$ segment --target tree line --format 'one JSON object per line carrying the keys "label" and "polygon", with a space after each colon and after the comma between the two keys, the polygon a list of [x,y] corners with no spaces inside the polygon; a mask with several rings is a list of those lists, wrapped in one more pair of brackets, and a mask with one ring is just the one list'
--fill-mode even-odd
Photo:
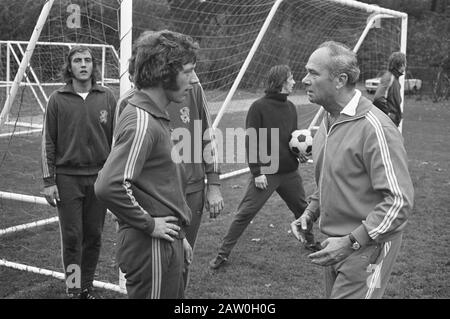
{"label": "tree line", "polygon": [[[227,82],[226,76],[215,74],[213,70],[227,69],[227,73],[237,72],[239,60],[243,61],[241,44],[250,41],[252,25],[239,22],[239,34],[235,28],[225,27],[236,22],[229,19],[237,19],[254,12],[250,5],[256,3],[256,0],[228,0],[240,4],[233,9],[233,15],[224,15],[223,1],[209,0],[204,2],[189,0],[134,0],[133,35],[134,40],[142,30],[167,28],[178,31],[189,29],[189,33],[198,35],[197,40],[201,47],[224,48],[229,51],[227,60],[219,58],[220,50],[202,51],[204,62],[202,66],[204,73],[210,77],[207,82],[215,83],[218,87]],[[415,67],[417,76],[424,78],[427,65],[450,51],[449,35],[450,31],[450,4],[445,0],[368,0],[364,2],[408,13],[408,39],[407,50],[409,66]],[[55,4],[51,14],[41,35],[41,41],[48,40],[66,42],[106,42],[119,49],[118,27],[118,0],[87,1],[75,0],[58,0]],[[44,1],[26,0],[0,0],[0,19],[7,22],[0,25],[1,40],[28,40],[33,30]],[[265,43],[289,47],[283,51],[286,56],[297,52],[296,43],[309,43],[317,38],[317,34],[311,35],[301,31],[302,18],[290,21],[283,21],[283,27],[267,35]],[[68,5],[78,3],[83,7],[82,23],[90,25],[88,29],[74,29],[61,32],[65,22],[60,16]],[[374,48],[369,39],[359,53],[361,63],[365,63]],[[354,37],[351,32],[346,32],[346,24],[341,23],[328,26],[337,30],[337,34],[344,39]],[[252,64],[252,68],[261,68],[266,58],[263,46],[255,58],[256,62]],[[286,1],[279,10],[290,10]],[[278,57],[281,61],[288,58],[281,53]],[[325,22],[328,13],[324,12],[322,18]],[[362,74],[364,78],[374,74]],[[157,18],[147,19],[150,14]],[[248,83],[255,83],[250,78]]]}

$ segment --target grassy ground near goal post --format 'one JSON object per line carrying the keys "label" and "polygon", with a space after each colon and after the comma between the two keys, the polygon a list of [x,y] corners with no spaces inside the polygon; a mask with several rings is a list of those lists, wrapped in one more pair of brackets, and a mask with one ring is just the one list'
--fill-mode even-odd
{"label": "grassy ground near goal post", "polygon": [[[321,298],[323,294],[323,276],[321,268],[313,265],[307,260],[305,252],[289,232],[289,224],[293,217],[277,194],[271,198],[244,233],[233,251],[228,265],[214,272],[208,268],[208,262],[214,255],[232,219],[233,213],[244,193],[248,174],[224,182],[222,186],[226,209],[218,219],[211,221],[205,213],[200,230],[191,271],[191,281],[186,293],[186,298]],[[409,166],[415,188],[415,207],[405,232],[403,246],[384,298],[449,298],[450,250],[449,252],[450,200],[449,160],[450,156],[450,108],[443,103],[433,103],[427,99],[419,101],[406,96],[404,132],[405,143],[409,157]],[[58,226],[54,224],[31,231],[8,235],[0,239],[0,258],[44,268],[61,271]],[[63,298],[63,281],[7,268],[0,266],[0,298]],[[102,250],[96,279],[105,282],[117,283],[118,279],[115,258],[115,230],[112,221],[108,217],[105,224]],[[2,186],[8,185],[11,189],[28,194],[39,194],[22,179],[12,175],[2,175]],[[233,113],[225,116],[221,125],[225,127],[240,127],[245,114]],[[301,167],[308,195],[314,186],[312,165],[305,165]],[[100,294],[107,298],[125,298],[125,296],[101,289]],[[10,213],[9,203],[3,201],[0,206],[0,217]],[[8,163],[8,165],[21,165],[12,170],[32,168],[37,164],[32,162],[27,165],[20,163]],[[27,151],[32,153],[34,148],[39,149],[39,143],[26,143]],[[319,238],[323,239],[316,227],[315,231]]]}

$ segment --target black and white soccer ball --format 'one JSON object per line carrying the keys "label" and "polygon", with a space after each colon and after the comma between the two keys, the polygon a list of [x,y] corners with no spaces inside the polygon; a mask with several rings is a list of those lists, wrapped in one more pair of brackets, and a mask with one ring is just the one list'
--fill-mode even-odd
{"label": "black and white soccer ball", "polygon": [[291,138],[289,142],[289,146],[292,152],[298,155],[301,154],[308,156],[312,153],[312,148],[313,138],[310,130],[306,129],[302,129],[300,130],[296,130],[291,133]]}

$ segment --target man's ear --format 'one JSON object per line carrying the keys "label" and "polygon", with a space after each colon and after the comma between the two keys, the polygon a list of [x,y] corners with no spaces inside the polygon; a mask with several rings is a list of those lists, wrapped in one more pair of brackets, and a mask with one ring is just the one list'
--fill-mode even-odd
{"label": "man's ear", "polygon": [[345,87],[348,82],[348,75],[345,73],[340,73],[336,78],[336,89],[341,89],[339,88]]}

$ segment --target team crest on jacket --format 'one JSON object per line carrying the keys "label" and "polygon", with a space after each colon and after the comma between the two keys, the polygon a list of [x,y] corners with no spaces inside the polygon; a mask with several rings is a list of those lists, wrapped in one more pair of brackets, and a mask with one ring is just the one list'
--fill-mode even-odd
{"label": "team crest on jacket", "polygon": [[183,123],[190,123],[190,115],[189,108],[187,107],[182,107],[184,108],[180,109],[180,113],[181,113],[180,117]]}
{"label": "team crest on jacket", "polygon": [[99,119],[100,123],[105,124],[107,123],[108,117],[108,112],[105,110],[101,110],[100,113]]}

